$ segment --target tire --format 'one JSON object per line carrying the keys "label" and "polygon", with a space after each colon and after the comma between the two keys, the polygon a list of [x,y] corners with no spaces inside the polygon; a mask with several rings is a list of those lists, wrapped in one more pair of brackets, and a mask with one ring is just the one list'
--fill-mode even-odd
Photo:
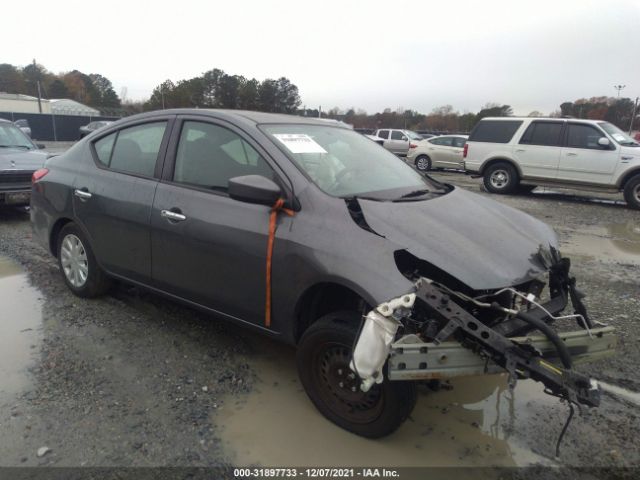
{"label": "tire", "polygon": [[415,160],[415,165],[417,170],[422,172],[431,170],[432,166],[432,162],[430,158],[426,155],[419,155]]}
{"label": "tire", "polygon": [[523,184],[519,185],[517,189],[519,193],[524,194],[528,194],[532,192],[536,187],[537,189],[537,185],[521,185]]}
{"label": "tire", "polygon": [[69,223],[63,227],[58,236],[57,243],[57,251],[58,263],[64,280],[67,286],[75,295],[85,298],[91,298],[99,296],[107,292],[111,284],[110,280],[99,266],[86,235],[73,223]]}
{"label": "tire", "polygon": [[392,382],[387,379],[381,384],[376,384],[366,393],[359,390],[357,377],[351,372],[349,365],[351,354],[361,317],[358,313],[351,311],[342,311],[326,315],[315,322],[304,333],[299,343],[297,353],[297,365],[299,376],[307,394],[318,410],[328,419],[340,427],[358,435],[369,438],[380,438],[392,433],[406,420],[414,408],[417,398],[416,386],[414,382]]}
{"label": "tire", "polygon": [[484,173],[483,183],[487,191],[498,194],[507,194],[515,192],[519,184],[518,174],[514,167],[510,163],[504,162],[498,162],[488,166]]}
{"label": "tire", "polygon": [[624,190],[624,197],[626,202],[629,207],[636,209],[640,209],[640,174],[631,178],[626,184]]}

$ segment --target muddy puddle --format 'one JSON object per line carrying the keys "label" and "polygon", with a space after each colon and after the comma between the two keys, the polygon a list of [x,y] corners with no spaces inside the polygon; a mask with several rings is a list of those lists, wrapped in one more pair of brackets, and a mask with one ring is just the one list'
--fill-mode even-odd
{"label": "muddy puddle", "polygon": [[562,252],[576,256],[587,257],[601,261],[640,265],[640,221],[629,221],[625,223],[614,223],[602,226],[586,226],[580,229],[579,233],[574,232],[568,233],[560,232]]}
{"label": "muddy puddle", "polygon": [[[521,380],[513,393],[508,390],[505,375],[461,378],[450,381],[454,389],[434,391],[421,386],[418,403],[411,417],[391,436],[377,440],[368,440],[349,433],[333,425],[318,413],[304,392],[297,378],[293,351],[288,350],[263,359],[253,365],[259,379],[254,392],[244,399],[228,399],[214,420],[220,427],[225,449],[237,465],[292,466],[355,466],[370,465],[401,466],[512,466],[536,463],[553,464],[552,460],[532,452],[526,440],[513,435],[524,423],[541,421],[535,416],[548,405],[558,406],[557,400],[542,393],[541,384]],[[283,351],[283,346],[275,345],[262,351]]]}
{"label": "muddy puddle", "polygon": [[29,284],[26,275],[18,265],[6,258],[0,256],[0,399],[18,392],[28,385],[29,379],[27,371],[38,351],[38,346],[40,338],[41,314],[41,301],[39,292]]}

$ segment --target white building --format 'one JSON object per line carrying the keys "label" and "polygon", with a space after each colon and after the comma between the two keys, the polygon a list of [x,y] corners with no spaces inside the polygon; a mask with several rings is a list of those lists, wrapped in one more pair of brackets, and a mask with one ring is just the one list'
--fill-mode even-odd
{"label": "white building", "polygon": [[[40,113],[38,103],[38,98],[21,94],[13,94],[0,92],[0,112],[21,113]],[[50,101],[42,98],[41,103],[42,113],[48,114],[52,113]]]}
{"label": "white building", "polygon": [[51,113],[58,115],[67,115],[90,116],[100,116],[100,111],[76,101],[69,99],[50,99],[49,101],[51,106]]}

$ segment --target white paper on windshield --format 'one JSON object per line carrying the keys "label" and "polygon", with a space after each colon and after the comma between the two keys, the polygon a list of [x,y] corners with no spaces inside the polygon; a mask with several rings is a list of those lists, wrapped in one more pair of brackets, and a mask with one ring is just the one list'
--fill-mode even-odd
{"label": "white paper on windshield", "polygon": [[617,133],[615,133],[612,135],[614,139],[620,142],[624,141],[625,140],[625,136],[621,134]]}
{"label": "white paper on windshield", "polygon": [[309,135],[303,134],[275,134],[273,135],[293,153],[328,153],[323,148],[323,147],[313,140]]}

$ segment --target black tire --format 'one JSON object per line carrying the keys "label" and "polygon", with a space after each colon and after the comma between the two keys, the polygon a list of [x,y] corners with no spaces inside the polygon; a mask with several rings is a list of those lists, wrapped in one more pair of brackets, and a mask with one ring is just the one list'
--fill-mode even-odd
{"label": "black tire", "polygon": [[517,171],[510,163],[504,162],[498,162],[489,166],[485,171],[483,177],[483,182],[487,191],[498,194],[506,194],[513,193],[517,188],[519,184],[519,179]]}
{"label": "black tire", "polygon": [[311,325],[304,333],[299,343],[297,353],[297,364],[299,376],[307,394],[318,410],[328,419],[342,428],[363,437],[378,438],[391,434],[406,420],[414,408],[417,398],[417,390],[414,382],[392,382],[385,378],[382,384],[376,384],[366,393],[360,391],[358,378],[353,375],[348,365],[351,359],[351,354],[361,317],[358,313],[351,311],[329,313]]}
{"label": "black tire", "polygon": [[417,170],[423,172],[428,171],[432,169],[432,162],[430,158],[426,155],[419,155],[415,160],[415,165]]}
{"label": "black tire", "polygon": [[629,207],[636,209],[640,209],[640,174],[633,177],[625,184],[624,193],[624,197],[626,202]]}
{"label": "black tire", "polygon": [[[68,287],[75,295],[85,298],[93,298],[106,293],[111,285],[111,281],[99,266],[86,235],[73,223],[69,223],[61,229],[57,239],[57,251],[58,263],[64,280]],[[83,278],[82,272],[86,272]]]}
{"label": "black tire", "polygon": [[518,192],[522,194],[530,194],[536,187],[537,189],[537,185],[524,185],[520,184],[517,189]]}

